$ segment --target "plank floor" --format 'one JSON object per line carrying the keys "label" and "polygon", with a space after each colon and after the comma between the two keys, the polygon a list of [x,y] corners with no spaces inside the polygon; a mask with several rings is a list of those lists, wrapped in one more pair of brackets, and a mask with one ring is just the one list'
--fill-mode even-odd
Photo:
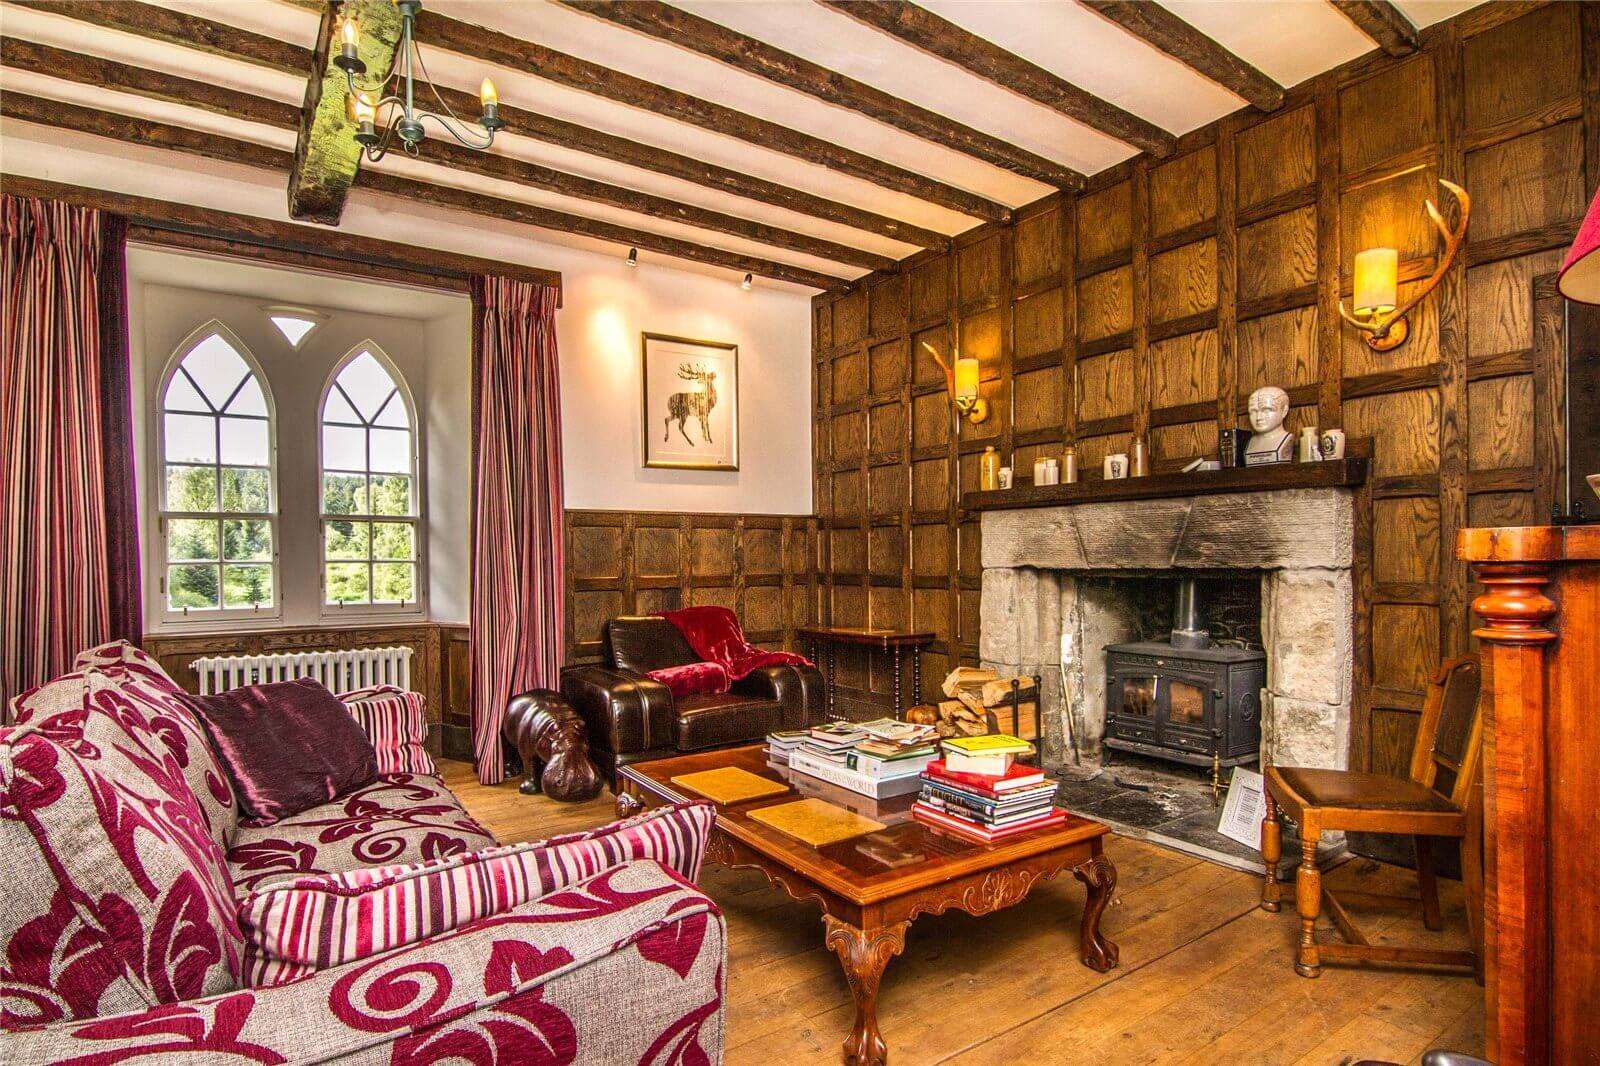
{"label": "plank floor", "polygon": [[[1112,837],[1107,850],[1119,869],[1119,889],[1101,927],[1121,948],[1121,967],[1098,975],[1077,960],[1077,927],[1083,903],[1082,886],[1067,877],[1040,886],[1021,904],[981,919],[957,913],[921,918],[910,928],[905,952],[889,964],[880,996],[880,1023],[895,1066],[938,1063],[985,1064],[1081,1061],[1106,1066],[1157,1063],[1345,1064],[1368,1059],[1414,1064],[1431,1047],[1482,1053],[1483,991],[1471,978],[1329,966],[1315,982],[1293,974],[1290,951],[1299,931],[1291,899],[1277,916],[1258,910],[1259,879],[1134,839]],[[836,957],[823,946],[817,910],[769,887],[758,872],[707,867],[700,883],[723,909],[730,930],[726,1061],[734,1066],[836,1063],[854,1012]],[[535,839],[605,823],[613,818],[610,793],[578,806],[519,794],[514,783],[485,788],[464,762],[444,762],[445,777],[471,813],[504,842]],[[1374,942],[1459,946],[1466,940],[1460,885],[1444,881],[1445,931],[1426,932],[1417,913],[1358,915]],[[1410,872],[1358,859],[1333,871],[1331,885],[1413,894]]]}

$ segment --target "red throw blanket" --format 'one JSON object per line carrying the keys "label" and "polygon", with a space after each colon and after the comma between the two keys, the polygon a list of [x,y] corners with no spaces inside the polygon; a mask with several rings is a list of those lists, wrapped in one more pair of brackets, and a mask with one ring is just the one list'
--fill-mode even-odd
{"label": "red throw blanket", "polygon": [[663,616],[681,632],[693,651],[704,661],[718,663],[727,671],[731,681],[737,682],[761,667],[777,665],[813,666],[807,658],[794,653],[764,650],[750,645],[746,640],[735,614],[727,608],[715,606],[699,606],[663,612]]}

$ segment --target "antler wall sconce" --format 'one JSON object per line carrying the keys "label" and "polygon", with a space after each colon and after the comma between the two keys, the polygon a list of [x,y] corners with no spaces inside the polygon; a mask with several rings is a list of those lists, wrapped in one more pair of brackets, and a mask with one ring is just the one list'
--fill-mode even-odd
{"label": "antler wall sconce", "polygon": [[1459,219],[1455,230],[1450,230],[1432,200],[1426,201],[1427,214],[1446,244],[1432,273],[1404,304],[1398,304],[1398,251],[1393,248],[1374,248],[1365,250],[1354,256],[1353,311],[1346,311],[1342,298],[1338,310],[1347,323],[1364,333],[1366,344],[1375,351],[1388,352],[1406,341],[1410,333],[1406,315],[1438,285],[1451,265],[1465,238],[1471,207],[1470,197],[1460,186],[1441,178],[1438,183],[1454,195],[1459,205]]}
{"label": "antler wall sconce", "polygon": [[987,420],[990,405],[979,394],[980,366],[979,359],[956,357],[953,370],[930,343],[923,340],[922,345],[933,357],[945,375],[948,388],[956,407],[970,422],[977,424]]}

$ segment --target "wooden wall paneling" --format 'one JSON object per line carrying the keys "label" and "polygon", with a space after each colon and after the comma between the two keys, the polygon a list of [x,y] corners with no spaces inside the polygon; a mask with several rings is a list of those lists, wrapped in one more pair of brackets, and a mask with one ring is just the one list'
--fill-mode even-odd
{"label": "wooden wall paneling", "polygon": [[[897,523],[906,535],[902,580],[913,621],[941,633],[924,658],[931,687],[947,665],[973,657],[981,572],[977,522],[960,508],[959,494],[977,485],[977,455],[992,442],[1025,478],[1034,458],[1073,443],[1084,477],[1098,477],[1100,460],[1145,433],[1155,464],[1178,462],[1198,449],[1213,454],[1217,427],[1240,424],[1247,392],[1270,381],[1291,390],[1291,425],[1341,426],[1353,442],[1370,437],[1375,459],[1371,491],[1356,500],[1356,689],[1352,749],[1357,768],[1390,768],[1410,742],[1426,660],[1466,644],[1464,571],[1446,554],[1458,527],[1531,520],[1552,494],[1558,453],[1552,361],[1558,348],[1559,299],[1539,304],[1535,279],[1553,272],[1600,165],[1600,48],[1581,35],[1600,20],[1600,5],[1486,5],[1421,33],[1421,50],[1401,60],[1374,53],[1289,91],[1277,114],[1238,113],[1185,137],[1167,161],[1130,160],[1090,179],[1082,192],[1057,194],[1018,210],[1011,226],[983,225],[958,238],[950,254],[922,254],[896,271],[906,279],[912,373],[905,414],[910,514],[876,514],[873,531]],[[1431,270],[1439,243],[1421,208],[1441,176],[1464,181],[1475,198],[1474,228],[1461,261],[1411,317],[1412,339],[1393,353],[1372,353],[1335,313],[1355,251],[1382,243],[1402,249],[1402,295]],[[994,357],[985,388],[998,412],[985,427],[952,426],[940,383],[914,344],[921,332]],[[819,417],[819,482],[841,463],[822,454],[835,436],[852,443],[863,430],[850,407]],[[870,491],[855,460],[832,503],[853,517]],[[822,566],[824,584],[863,576]],[[855,560],[877,582],[892,581],[882,566]],[[840,304],[841,294],[823,294],[817,306]]]}
{"label": "wooden wall paneling", "polygon": [[[1439,510],[1441,522],[1441,584],[1438,609],[1443,654],[1451,657],[1465,652],[1469,646],[1468,577],[1466,564],[1454,558],[1456,535],[1467,523],[1467,476],[1471,411],[1467,373],[1465,261],[1458,257],[1430,298],[1437,310],[1441,372],[1439,385],[1441,414]],[[1435,74],[1438,141],[1437,162],[1439,176],[1460,184],[1468,182],[1468,169],[1462,139],[1464,126],[1462,57],[1458,31],[1446,25],[1442,45],[1424,54],[1433,60]],[[1491,192],[1485,199],[1492,205],[1499,198]],[[1454,208],[1442,208],[1453,216]]]}

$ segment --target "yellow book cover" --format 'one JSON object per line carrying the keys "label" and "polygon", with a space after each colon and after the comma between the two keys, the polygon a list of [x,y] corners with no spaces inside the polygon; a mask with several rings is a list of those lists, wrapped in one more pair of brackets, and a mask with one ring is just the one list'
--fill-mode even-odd
{"label": "yellow book cover", "polygon": [[810,846],[815,847],[867,834],[885,828],[884,824],[824,801],[810,798],[761,808],[749,812],[750,818]]}
{"label": "yellow book cover", "polygon": [[782,782],[762,777],[736,767],[722,767],[673,777],[671,783],[685,788],[720,804],[731,804],[762,797],[789,792],[788,786]]}
{"label": "yellow book cover", "polygon": [[1010,734],[987,734],[978,736],[944,739],[943,745],[968,755],[997,755],[1013,753],[1027,753],[1033,751],[1033,746],[1028,742]]}

